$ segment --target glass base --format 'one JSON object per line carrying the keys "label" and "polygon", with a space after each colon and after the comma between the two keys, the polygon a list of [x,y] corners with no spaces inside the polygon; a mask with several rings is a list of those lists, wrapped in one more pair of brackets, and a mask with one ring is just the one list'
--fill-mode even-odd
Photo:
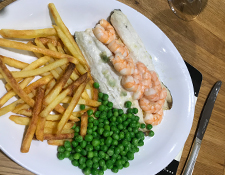
{"label": "glass base", "polygon": [[201,0],[168,0],[168,2],[172,11],[180,18],[183,20],[188,21],[190,21],[194,19],[200,14],[201,10],[201,4],[202,4]]}

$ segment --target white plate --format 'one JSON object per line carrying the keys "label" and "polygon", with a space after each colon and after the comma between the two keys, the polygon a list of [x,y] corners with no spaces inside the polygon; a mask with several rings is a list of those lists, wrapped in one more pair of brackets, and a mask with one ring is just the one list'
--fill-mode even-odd
{"label": "white plate", "polygon": [[[156,131],[154,138],[145,138],[145,144],[135,156],[134,160],[130,162],[130,167],[122,170],[117,174],[134,174],[151,175],[155,174],[167,166],[179,152],[183,146],[191,129],[194,113],[194,95],[192,82],[187,69],[182,58],[176,48],[161,30],[147,18],[133,9],[121,3],[111,0],[106,1],[100,0],[95,0],[91,1],[85,0],[81,1],[77,0],[72,1],[68,0],[60,1],[62,0],[21,0],[13,3],[0,12],[0,28],[25,29],[34,29],[50,27],[52,23],[47,5],[51,2],[54,2],[59,13],[72,34],[76,31],[84,30],[87,28],[94,27],[97,22],[102,18],[107,18],[112,10],[116,9],[120,9],[126,14],[143,41],[147,49],[152,56],[156,69],[162,81],[167,85],[171,92],[173,97],[173,108],[169,111],[167,111],[161,124],[153,129]],[[21,142],[24,132],[24,127],[16,124],[9,120],[10,113],[0,117],[0,148],[11,158],[19,164],[31,171],[37,174],[65,174],[69,175],[76,174],[82,174],[81,170],[71,165],[69,159],[61,161],[56,158],[56,146],[48,146],[46,142],[32,141],[31,147],[29,153],[24,154],[20,153]],[[6,49],[0,48],[0,54],[22,60],[28,63],[36,59],[28,51],[21,51],[13,49]],[[6,92],[2,82],[0,88],[0,97]],[[105,174],[113,174],[108,169]],[[9,102],[15,101],[15,97],[14,99]]]}

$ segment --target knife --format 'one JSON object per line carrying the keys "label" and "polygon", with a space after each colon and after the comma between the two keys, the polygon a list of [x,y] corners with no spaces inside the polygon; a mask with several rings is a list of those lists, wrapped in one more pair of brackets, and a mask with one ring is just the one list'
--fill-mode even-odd
{"label": "knife", "polygon": [[209,94],[202,111],[201,113],[200,120],[198,127],[196,136],[193,144],[186,164],[183,171],[182,175],[191,175],[193,171],[196,160],[199,152],[202,140],[208,124],[214,105],[217,96],[219,91],[222,84],[221,80],[220,82],[219,80],[213,87],[210,93]]}

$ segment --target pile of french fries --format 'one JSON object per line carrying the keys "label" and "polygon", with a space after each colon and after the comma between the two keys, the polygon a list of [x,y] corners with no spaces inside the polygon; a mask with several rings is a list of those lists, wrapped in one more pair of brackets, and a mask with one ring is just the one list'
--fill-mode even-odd
{"label": "pile of french fries", "polygon": [[[97,100],[98,89],[93,88],[93,80],[90,74],[90,68],[77,45],[73,37],[63,22],[53,3],[49,3],[49,10],[56,24],[51,28],[32,30],[23,30],[1,29],[0,34],[3,38],[0,38],[0,47],[5,47],[25,50],[33,52],[38,59],[29,64],[15,59],[0,55],[0,77],[6,81],[5,87],[7,92],[4,96],[0,98],[0,116],[10,112],[16,113],[8,118],[19,125],[28,125],[21,147],[21,152],[25,153],[29,151],[32,140],[47,140],[48,144],[53,145],[62,145],[65,140],[71,140],[74,136],[74,131],[72,127],[81,120],[81,124],[80,135],[85,136],[87,128],[88,118],[86,111],[90,109],[94,110],[101,104]],[[27,43],[24,43],[10,40],[7,38],[29,39]],[[5,103],[15,95],[19,99],[6,106]],[[77,105],[79,109],[79,104],[85,104],[87,109],[75,111]],[[19,71],[9,71],[8,66],[20,69]],[[38,80],[33,82],[34,78]]]}

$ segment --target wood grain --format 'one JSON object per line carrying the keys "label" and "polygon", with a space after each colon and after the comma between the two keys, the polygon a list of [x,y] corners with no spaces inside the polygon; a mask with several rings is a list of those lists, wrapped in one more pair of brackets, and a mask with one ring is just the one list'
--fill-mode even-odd
{"label": "wood grain", "polygon": [[[167,0],[161,0],[157,1],[149,0],[121,0],[119,1],[133,8],[144,15],[153,22],[168,36],[180,53],[183,59],[198,69],[203,74],[203,80],[196,106],[195,114],[192,128],[189,136],[185,144],[180,164],[178,170],[177,175],[180,175],[188,155],[203,105],[210,90],[216,81],[220,80],[225,84],[225,12],[225,1],[219,0],[203,0],[204,8],[201,14],[194,20],[190,22],[183,21],[176,17],[170,9]],[[193,175],[225,175],[225,106],[225,85],[223,84],[219,93],[208,127],[206,131],[195,167]],[[0,174],[33,174],[16,164],[1,152],[0,153]]]}

